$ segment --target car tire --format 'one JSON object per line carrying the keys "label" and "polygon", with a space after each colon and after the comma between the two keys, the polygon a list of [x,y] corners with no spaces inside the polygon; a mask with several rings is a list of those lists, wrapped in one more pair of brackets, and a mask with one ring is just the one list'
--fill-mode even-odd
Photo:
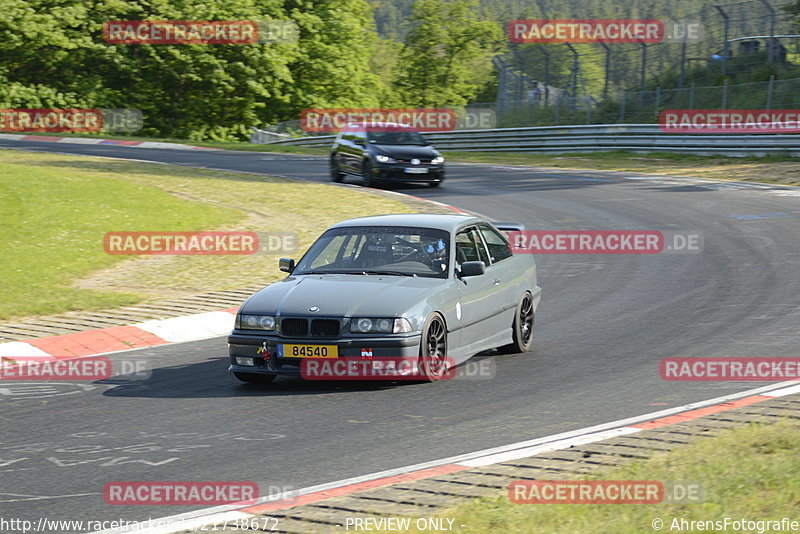
{"label": "car tire", "polygon": [[430,182],[429,185],[432,188],[438,188],[442,183],[442,181],[437,181],[435,182]]}
{"label": "car tire", "polygon": [[441,380],[447,373],[449,369],[447,355],[447,333],[445,321],[439,313],[434,313],[425,321],[420,342],[420,352],[418,364],[418,373],[422,381],[433,382]]}
{"label": "car tire", "polygon": [[520,300],[516,308],[512,329],[513,340],[511,344],[505,345],[498,348],[498,351],[505,354],[529,352],[532,348],[533,332],[535,321],[535,314],[533,308],[533,299],[530,293],[526,292]]}
{"label": "car tire", "polygon": [[377,184],[373,174],[371,161],[365,160],[362,166],[362,179],[364,187],[373,187]]}
{"label": "car tire", "polygon": [[249,383],[253,383],[264,384],[272,382],[277,376],[273,374],[252,373],[238,372],[234,371],[235,377],[241,381]]}
{"label": "car tire", "polygon": [[332,156],[330,159],[330,177],[331,181],[336,183],[340,183],[344,180],[344,175],[339,169],[334,157]]}

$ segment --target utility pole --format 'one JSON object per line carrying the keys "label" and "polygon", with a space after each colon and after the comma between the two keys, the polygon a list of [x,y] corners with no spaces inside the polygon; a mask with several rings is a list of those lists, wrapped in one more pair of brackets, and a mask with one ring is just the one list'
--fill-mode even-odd
{"label": "utility pole", "polygon": [[646,74],[647,56],[647,44],[641,41],[642,51],[641,76],[640,88],[643,92],[645,89]]}
{"label": "utility pole", "polygon": [[[722,72],[723,76],[727,76],[727,62],[729,54],[729,44],[728,40],[729,36],[729,18],[726,12],[718,5],[714,5],[715,9],[720,13],[724,20],[724,32],[723,45],[722,68]],[[774,27],[772,31],[774,32]],[[773,20],[774,23],[774,17]]]}
{"label": "utility pole", "polygon": [[774,58],[774,46],[775,38],[774,40],[775,31],[776,17],[776,13],[775,9],[771,6],[768,0],[758,0],[769,10],[771,19],[770,26],[770,36],[767,48],[768,54],[768,62],[773,64]]}
{"label": "utility pole", "polygon": [[604,82],[603,97],[605,101],[608,96],[609,82],[610,68],[611,50],[609,46],[605,43],[601,42],[601,44],[605,50],[605,77]]}

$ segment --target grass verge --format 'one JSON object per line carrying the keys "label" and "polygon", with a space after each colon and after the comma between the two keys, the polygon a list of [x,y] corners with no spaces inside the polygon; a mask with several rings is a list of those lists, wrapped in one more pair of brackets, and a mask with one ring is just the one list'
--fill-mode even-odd
{"label": "grass verge", "polygon": [[[320,233],[333,223],[352,216],[413,211],[407,204],[362,190],[248,174],[98,158],[0,150],[0,294],[0,319],[111,307],[136,303],[151,297],[181,296],[278,280],[277,258],[284,254],[297,258]],[[244,230],[262,233],[289,232],[296,234],[297,250],[247,256],[113,256],[105,254],[101,241],[107,231],[194,231],[198,230]]]}
{"label": "grass verge", "polygon": [[[505,497],[478,499],[436,515],[454,519],[455,530],[461,534],[474,534],[490,532],[567,534],[608,532],[617,534],[655,532],[654,520],[661,519],[663,532],[683,532],[704,530],[723,533],[722,528],[679,528],[674,519],[690,521],[739,520],[800,520],[800,425],[785,422],[771,425],[750,425],[722,432],[718,435],[702,439],[666,454],[604,473],[602,480],[646,480],[698,482],[703,492],[702,503],[689,504],[625,505],[597,505],[513,504]],[[755,530],[736,530],[736,532],[759,532]],[[773,529],[766,532],[785,532]]]}
{"label": "grass verge", "polygon": [[621,151],[593,154],[583,154],[561,155],[443,151],[447,159],[452,161],[512,165],[523,165],[550,168],[622,171],[669,175],[674,176],[729,180],[751,181],[791,185],[800,185],[800,160],[791,156],[781,155],[739,158],[731,157],[686,155],[667,153],[635,154]]}
{"label": "grass verge", "polygon": [[14,133],[20,135],[33,135],[49,137],[57,137],[106,139],[147,142],[172,143],[206,147],[227,150],[263,152],[309,154],[318,155],[329,155],[328,147],[320,148],[274,145],[252,144],[244,142],[195,141],[186,139],[174,138],[159,138],[131,135],[122,135],[108,132],[102,133],[74,133],[24,132]]}

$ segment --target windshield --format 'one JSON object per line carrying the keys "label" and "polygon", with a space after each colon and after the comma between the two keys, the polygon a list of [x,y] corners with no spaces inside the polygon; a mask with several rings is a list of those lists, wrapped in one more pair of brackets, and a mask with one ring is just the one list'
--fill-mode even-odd
{"label": "windshield", "polygon": [[422,135],[417,132],[401,130],[399,131],[377,132],[368,132],[368,138],[372,143],[386,145],[402,145],[425,146],[430,145]]}
{"label": "windshield", "polygon": [[366,275],[376,274],[446,278],[449,259],[449,233],[443,230],[409,227],[349,227],[328,230],[316,241],[300,261],[292,275],[311,274],[343,274]]}

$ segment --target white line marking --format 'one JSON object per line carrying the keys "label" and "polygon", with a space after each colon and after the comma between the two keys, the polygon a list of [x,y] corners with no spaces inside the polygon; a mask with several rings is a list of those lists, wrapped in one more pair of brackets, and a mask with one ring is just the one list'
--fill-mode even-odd
{"label": "white line marking", "polygon": [[[66,138],[54,142],[64,143],[77,144],[96,145],[101,143],[105,139],[88,138]],[[70,139],[66,141],[65,139]]]}
{"label": "white line marking", "polygon": [[12,342],[0,343],[0,356],[6,356],[10,357],[17,356],[23,357],[24,356],[50,356],[49,354],[30,344],[25,342],[14,341]]}
{"label": "white line marking", "polygon": [[[16,502],[27,501],[42,500],[62,498],[85,496],[94,496],[98,493],[86,493],[62,495],[48,496],[23,495],[7,493],[0,493],[0,502]],[[16,499],[7,499],[2,496],[21,497]]]}
{"label": "white line marking", "polygon": [[234,326],[235,315],[228,312],[217,311],[159,320],[152,320],[130,325],[155,335],[171,343],[204,339],[230,334]]}
{"label": "white line marking", "polygon": [[534,446],[503,453],[485,456],[471,460],[459,462],[459,465],[470,467],[480,467],[536,455],[541,453],[554,451],[568,448],[579,445],[596,442],[615,437],[636,433],[643,429],[628,427],[623,427],[616,429],[598,432],[573,438],[552,442],[544,445]]}
{"label": "white line marking", "polygon": [[794,394],[800,393],[800,384],[796,384],[796,385],[780,389],[765,393],[763,393],[764,396],[775,397],[779,397]]}

